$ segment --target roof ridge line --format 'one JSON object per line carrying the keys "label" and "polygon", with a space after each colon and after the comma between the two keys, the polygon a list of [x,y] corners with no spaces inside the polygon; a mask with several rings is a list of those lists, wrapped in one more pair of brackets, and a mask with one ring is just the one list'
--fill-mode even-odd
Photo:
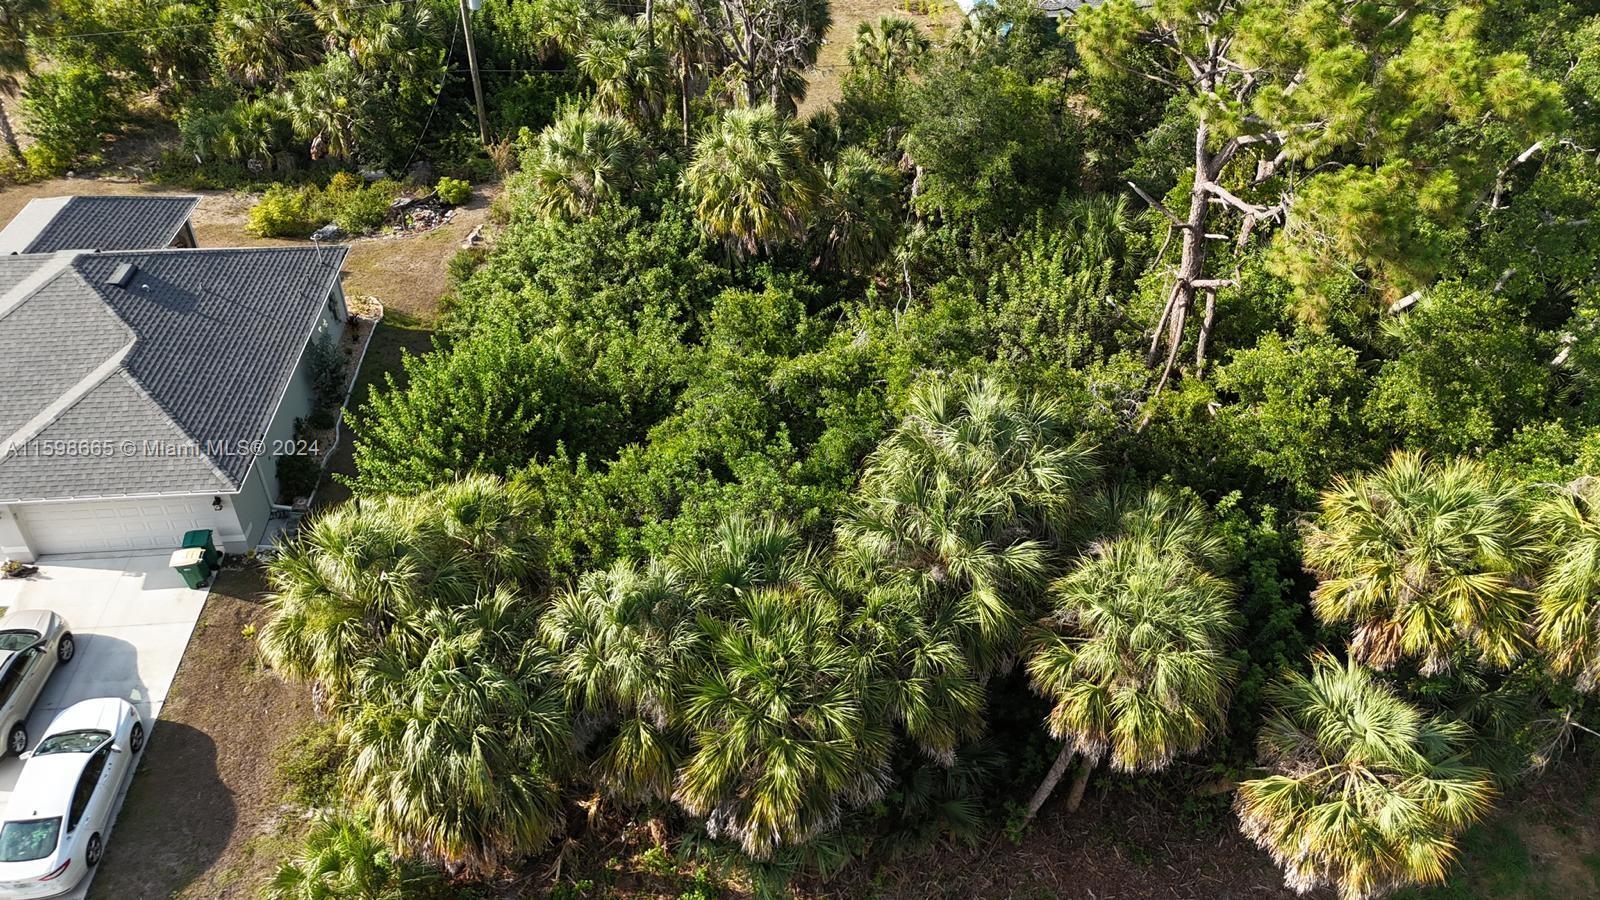
{"label": "roof ridge line", "polygon": [[50,258],[0,297],[0,319],[3,319],[57,277],[70,269],[72,263],[82,251],[72,250],[53,253]]}
{"label": "roof ridge line", "polygon": [[329,253],[340,251],[348,252],[350,245],[345,243],[326,244],[318,242],[307,242],[294,244],[242,246],[168,247],[115,250],[102,250],[90,251],[93,255],[105,257],[135,254],[190,254],[236,252],[258,253],[291,251]]}

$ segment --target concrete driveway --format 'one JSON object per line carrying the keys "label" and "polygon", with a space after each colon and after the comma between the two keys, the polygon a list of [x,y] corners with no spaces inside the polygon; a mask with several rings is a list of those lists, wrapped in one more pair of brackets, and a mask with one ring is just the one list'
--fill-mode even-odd
{"label": "concrete driveway", "polygon": [[[79,700],[109,696],[121,697],[136,705],[151,733],[209,592],[187,589],[179,575],[168,567],[168,552],[129,556],[43,557],[39,574],[28,580],[0,579],[0,606],[8,609],[50,609],[64,616],[77,640],[77,652],[71,663],[54,671],[27,722],[31,741],[36,742],[56,713]],[[0,761],[0,808],[10,795],[23,764],[13,756]],[[89,879],[67,898],[81,898],[87,894]],[[158,737],[145,752],[160,752]]]}

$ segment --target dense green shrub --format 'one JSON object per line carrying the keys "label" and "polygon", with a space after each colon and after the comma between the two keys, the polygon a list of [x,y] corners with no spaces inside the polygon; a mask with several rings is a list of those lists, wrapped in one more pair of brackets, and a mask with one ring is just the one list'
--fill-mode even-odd
{"label": "dense green shrub", "polygon": [[311,341],[307,349],[306,367],[310,377],[314,405],[320,408],[337,407],[343,400],[348,371],[347,360],[336,335],[323,335]]}
{"label": "dense green shrub", "polygon": [[441,202],[451,206],[461,205],[469,200],[472,194],[472,188],[470,183],[464,180],[447,177],[442,177],[436,187],[436,194]]}
{"label": "dense green shrub", "polygon": [[564,441],[581,447],[602,439],[615,423],[617,404],[593,378],[593,374],[544,341],[530,341],[513,324],[501,323],[477,329],[433,353],[405,359],[403,382],[388,374],[384,387],[375,391],[352,426],[359,439],[355,453],[359,485],[381,491],[410,491],[473,472],[510,474],[531,460],[555,452]]}
{"label": "dense green shrub", "polygon": [[321,476],[321,465],[317,458],[308,454],[291,453],[280,455],[274,458],[279,487],[278,503],[291,504],[298,498],[311,496],[317,486]]}
{"label": "dense green shrub", "polygon": [[388,179],[367,184],[350,172],[338,172],[323,189],[312,183],[298,187],[276,183],[267,190],[248,215],[247,230],[256,235],[266,237],[305,237],[331,221],[348,234],[361,235],[374,231],[386,221],[393,202],[400,192],[399,184]]}
{"label": "dense green shrub", "polygon": [[319,208],[325,218],[330,219],[347,233],[357,235],[370,233],[383,225],[388,216],[391,204],[398,194],[399,186],[393,181],[384,180],[344,190],[327,190],[321,194]]}
{"label": "dense green shrub", "polygon": [[246,228],[251,234],[262,237],[303,237],[312,233],[319,225],[316,215],[314,199],[307,188],[298,188],[283,184],[276,184],[269,188],[249,211]]}
{"label": "dense green shrub", "polygon": [[1555,356],[1555,335],[1538,329],[1524,318],[1524,310],[1511,299],[1473,287],[1446,283],[1431,289],[1413,309],[1387,322],[1384,330],[1392,349],[1377,378],[1366,412],[1372,423],[1397,430],[1411,446],[1447,453],[1479,452],[1497,447],[1519,425],[1539,420],[1550,406],[1556,384],[1548,361]]}
{"label": "dense green shrub", "polygon": [[1064,186],[1070,183],[1078,167],[1078,152],[1062,122],[1065,98],[1058,83],[1030,81],[1026,76],[1007,66],[970,66],[950,60],[937,67],[909,96],[911,126],[906,137],[906,152],[923,170],[923,189],[915,202],[918,210],[991,228],[1018,223],[1040,206],[1053,205]]}
{"label": "dense green shrub", "polygon": [[52,175],[61,173],[100,147],[102,135],[116,126],[124,111],[119,89],[112,77],[98,66],[75,65],[38,73],[28,80],[23,90],[20,104],[26,129],[35,141],[24,151],[28,164],[37,174]]}
{"label": "dense green shrub", "polygon": [[1336,476],[1375,462],[1379,451],[1371,437],[1362,406],[1371,385],[1355,350],[1328,337],[1305,331],[1286,340],[1273,332],[1262,337],[1255,347],[1235,352],[1217,374],[1218,389],[1231,400],[1219,411],[1220,428],[1227,436],[1231,455],[1266,478],[1288,488],[1292,498],[1306,503]]}

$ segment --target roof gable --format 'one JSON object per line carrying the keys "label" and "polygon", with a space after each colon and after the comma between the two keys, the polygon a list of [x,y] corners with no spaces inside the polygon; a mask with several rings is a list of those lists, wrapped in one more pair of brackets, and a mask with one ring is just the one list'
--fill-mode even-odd
{"label": "roof gable", "polygon": [[198,196],[80,196],[33,199],[0,233],[0,254],[52,253],[67,250],[100,250],[105,251],[164,248],[170,246],[199,203]]}

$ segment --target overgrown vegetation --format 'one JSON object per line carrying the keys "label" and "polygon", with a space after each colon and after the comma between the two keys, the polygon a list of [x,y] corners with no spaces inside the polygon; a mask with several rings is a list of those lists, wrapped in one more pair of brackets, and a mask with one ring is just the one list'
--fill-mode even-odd
{"label": "overgrown vegetation", "polygon": [[[357,502],[321,514],[273,568],[276,600],[261,646],[277,669],[318,686],[342,746],[335,791],[352,813],[314,828],[305,859],[362,859],[388,891],[399,859],[485,882],[540,872],[557,839],[633,822],[699,859],[736,860],[758,891],[876,857],[1018,828],[1060,792],[1069,810],[1097,781],[1141,773],[1173,793],[1228,774],[1240,825],[1300,887],[1327,887],[1352,900],[1449,877],[1462,831],[1600,726],[1589,701],[1600,666],[1596,268],[1600,239],[1600,8],[1561,0],[1398,7],[1291,0],[1096,5],[1058,23],[1019,3],[984,9],[936,39],[895,18],[861,27],[838,105],[802,121],[794,113],[827,18],[826,3],[664,0],[643,11],[594,0],[490,0],[482,13],[491,57],[563,71],[490,86],[495,116],[515,158],[492,249],[463,255],[435,349],[406,361],[354,416]],[[400,62],[352,36],[445,34],[431,2],[357,9],[250,1],[251,16],[224,2],[209,93],[168,85],[193,152],[274,170],[288,136],[332,157],[394,163],[432,92],[444,38]],[[332,187],[272,192],[261,228],[299,229]],[[41,29],[38,47],[66,64],[76,40]],[[224,139],[239,122],[272,142]]]}

